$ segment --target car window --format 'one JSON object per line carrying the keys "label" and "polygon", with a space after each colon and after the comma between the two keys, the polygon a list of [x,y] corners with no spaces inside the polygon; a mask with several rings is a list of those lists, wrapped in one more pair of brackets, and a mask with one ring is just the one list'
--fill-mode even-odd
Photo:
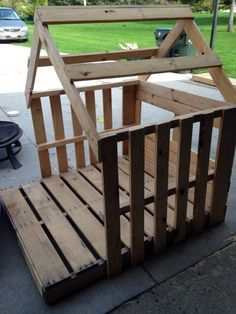
{"label": "car window", "polygon": [[20,19],[18,15],[17,15],[15,11],[11,10],[3,9],[5,10],[1,9],[0,10],[0,20],[11,20]]}

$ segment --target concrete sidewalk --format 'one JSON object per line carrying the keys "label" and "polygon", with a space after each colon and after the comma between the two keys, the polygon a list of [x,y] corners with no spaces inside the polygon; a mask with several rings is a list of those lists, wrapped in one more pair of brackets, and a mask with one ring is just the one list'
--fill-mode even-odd
{"label": "concrete sidewalk", "polygon": [[[169,249],[162,254],[148,260],[141,265],[126,271],[116,278],[110,280],[106,279],[99,281],[52,306],[47,306],[40,296],[16,241],[14,234],[5,216],[0,218],[0,313],[104,313],[114,310],[123,313],[149,313],[236,313],[234,300],[236,292],[235,274],[232,275],[231,270],[235,272],[235,261],[236,257],[235,246],[236,222],[236,165],[234,165],[226,219],[225,223],[199,235],[194,236],[179,245]],[[25,106],[24,89],[27,67],[26,67],[30,49],[12,45],[1,45],[0,50],[0,120],[11,120],[17,123],[23,128],[24,134],[22,141],[23,147],[17,158],[22,164],[22,168],[14,171],[8,161],[0,163],[0,188],[16,185],[21,183],[40,179],[38,161],[30,112]],[[193,84],[189,79],[189,74],[184,75],[170,74],[152,76],[151,80],[167,86],[172,87],[217,99],[223,99],[214,87],[206,87],[199,84]],[[41,85],[37,80],[38,88],[44,88],[52,83],[58,86],[58,81],[54,80],[54,72],[51,72]],[[144,115],[144,122],[157,120],[152,111],[146,111]],[[11,110],[16,110],[20,112],[19,116],[10,119],[6,113]],[[120,103],[121,91],[118,87],[114,94],[114,102]],[[160,110],[160,118],[168,117],[169,113]],[[67,100],[63,98],[63,107],[66,111]],[[96,105],[99,113],[101,104],[99,101]],[[55,162],[55,172],[57,171]]]}

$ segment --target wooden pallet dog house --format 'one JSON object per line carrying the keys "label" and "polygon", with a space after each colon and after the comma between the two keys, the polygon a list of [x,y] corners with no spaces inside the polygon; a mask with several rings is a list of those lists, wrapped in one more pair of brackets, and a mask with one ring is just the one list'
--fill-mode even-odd
{"label": "wooden pallet dog house", "polygon": [[[118,274],[125,265],[141,263],[147,254],[156,253],[166,248],[169,243],[177,243],[185,238],[187,234],[201,231],[206,227],[215,225],[224,221],[227,197],[234,155],[236,132],[236,92],[223,71],[220,59],[213,53],[204,40],[195,23],[190,9],[185,6],[155,6],[150,7],[40,7],[36,9],[35,26],[26,87],[27,104],[31,110],[42,176],[42,181],[30,183],[2,191],[1,196],[5,203],[8,215],[14,227],[24,255],[38,287],[46,302],[52,302],[64,295],[105,275],[112,276]],[[59,55],[48,28],[52,24],[145,21],[175,19],[176,23],[159,48],[72,55]],[[200,68],[206,68],[226,101],[217,101],[150,83],[146,79],[150,74]],[[63,87],[56,90],[34,91],[34,85],[37,67],[53,66]],[[167,121],[146,125],[141,125],[141,106],[142,102],[173,112],[175,116]],[[190,57],[164,58],[184,30],[194,45],[198,55]],[[112,120],[112,90],[117,87],[122,88],[122,125],[115,129]],[[49,99],[55,138],[52,142],[47,140],[45,118],[42,108],[42,98]],[[96,128],[95,98],[97,89],[101,91],[103,97],[104,131],[98,132]],[[70,103],[72,136],[65,137],[61,97],[66,94]],[[74,148],[76,163],[75,170],[69,170],[66,146],[72,144]],[[212,134],[214,128],[219,128],[215,161],[210,158]],[[50,149],[56,149],[59,174],[53,176],[49,153]],[[94,79],[119,78],[140,75],[126,80],[106,81],[99,86],[94,83]],[[195,125],[199,126],[197,150],[192,150],[192,138]],[[89,140],[90,162],[86,164],[84,143]],[[74,82],[91,80],[89,86],[77,87]],[[49,57],[39,57],[42,43]],[[122,154],[118,153],[117,143],[122,143]],[[123,60],[117,63],[110,60]]]}

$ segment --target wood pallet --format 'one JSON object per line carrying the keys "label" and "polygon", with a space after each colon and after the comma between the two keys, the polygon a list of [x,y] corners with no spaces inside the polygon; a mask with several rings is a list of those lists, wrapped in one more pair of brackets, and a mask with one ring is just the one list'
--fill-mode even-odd
{"label": "wood pallet", "polygon": [[[82,287],[93,281],[106,275],[106,246],[104,224],[101,164],[94,166],[89,166],[76,171],[67,172],[59,176],[53,176],[44,179],[40,182],[34,182],[21,185],[20,188],[13,188],[0,192],[0,196],[6,205],[8,216],[15,230],[21,249],[41,294],[47,303],[51,303],[74,290]],[[130,213],[126,213],[120,216],[121,232],[121,250],[123,267],[131,263],[130,256],[131,241],[130,234]],[[129,205],[129,161],[124,158],[119,158],[119,192],[120,206],[124,208]],[[144,209],[144,242],[146,255],[153,251],[154,221],[154,203],[150,203]],[[174,220],[174,199],[172,195],[168,198],[167,225],[168,241],[173,240]],[[146,171],[145,176],[145,193],[149,196],[154,194],[154,178]],[[186,223],[190,232],[193,215],[193,202],[190,192],[188,204]],[[169,181],[172,185],[175,175],[170,166]],[[209,211],[209,201],[205,211],[206,218]],[[211,193],[211,185],[208,193]]]}
{"label": "wood pallet", "polygon": [[[185,6],[101,7],[75,7],[41,7],[36,9],[34,34],[26,86],[26,101],[31,110],[42,178],[42,182],[23,184],[20,188],[7,189],[1,192],[10,219],[14,227],[24,255],[40,291],[47,302],[53,302],[72,291],[106,275],[110,277],[119,274],[125,265],[141,263],[150,252],[155,254],[165,249],[169,243],[177,243],[185,239],[189,233],[195,233],[224,221],[236,140],[236,91],[223,71],[221,62],[208,46],[199,31],[189,8]],[[159,47],[126,51],[72,55],[60,55],[49,32],[51,24],[145,21],[161,20],[176,19],[176,24]],[[224,98],[224,102],[209,99],[150,83],[146,81],[150,74],[200,68],[207,69]],[[53,66],[63,87],[63,89],[34,91],[37,67]],[[174,58],[164,58],[184,31],[193,43],[198,55]],[[158,121],[142,126],[142,108],[146,103],[171,112],[174,117],[165,121]],[[114,129],[112,89],[119,87],[122,93],[121,114],[121,124]],[[102,96],[102,107],[105,128],[98,132],[96,108],[98,104],[96,96],[99,89]],[[57,154],[59,176],[52,176],[51,149]],[[75,158],[74,170],[70,171],[67,146],[72,144]],[[215,161],[210,159],[213,133],[215,140]],[[66,116],[62,109],[63,93],[67,96],[67,109]],[[40,50],[43,43],[49,57],[40,57]],[[116,78],[135,75],[141,76],[123,81]],[[95,84],[93,80],[98,78],[103,81],[103,85]],[[80,81],[91,80],[82,87]],[[192,138],[197,140],[194,152]],[[72,120],[65,127],[65,118]],[[52,128],[44,121],[52,121]],[[118,62],[106,62],[110,60],[121,60]],[[49,141],[48,134],[54,136]]]}

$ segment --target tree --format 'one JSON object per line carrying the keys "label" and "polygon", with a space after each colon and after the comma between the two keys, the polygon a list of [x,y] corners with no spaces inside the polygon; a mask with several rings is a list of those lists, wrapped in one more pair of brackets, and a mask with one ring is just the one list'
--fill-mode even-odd
{"label": "tree", "polygon": [[235,0],[231,0],[230,11],[229,17],[228,24],[227,32],[234,32],[234,26],[233,28],[234,20],[234,14],[235,4]]}

